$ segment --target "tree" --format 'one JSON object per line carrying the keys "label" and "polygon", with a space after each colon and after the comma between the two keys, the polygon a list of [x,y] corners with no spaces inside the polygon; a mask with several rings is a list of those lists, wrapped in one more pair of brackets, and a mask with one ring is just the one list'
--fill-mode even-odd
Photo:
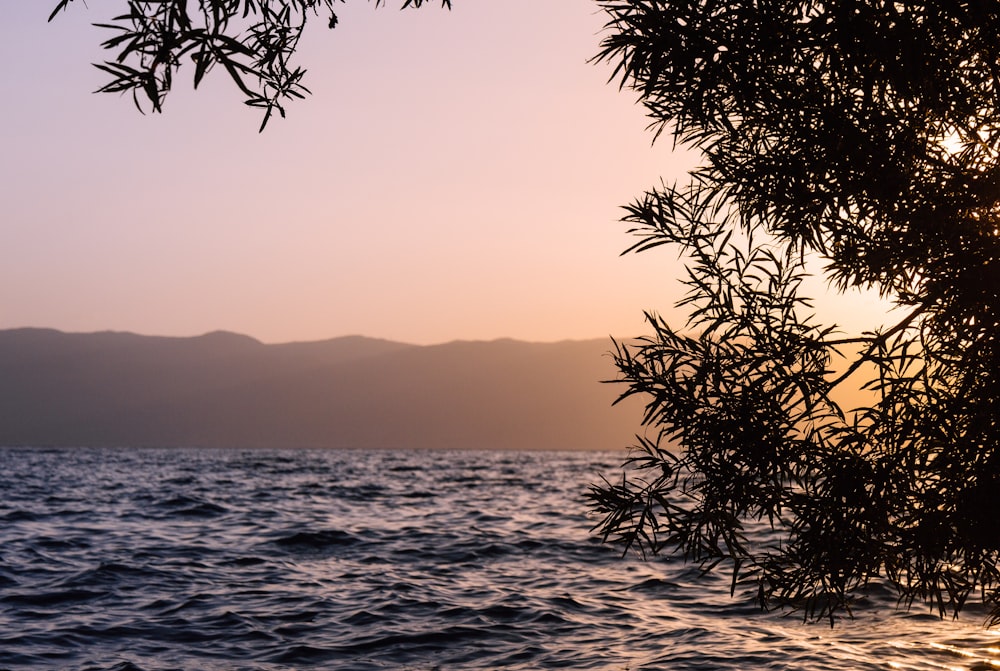
{"label": "tree", "polygon": [[[246,105],[264,110],[261,131],[276,110],[284,118],[284,102],[302,98],[310,91],[301,83],[306,70],[291,63],[304,29],[310,18],[322,19],[331,30],[339,23],[334,8],[337,0],[199,0],[195,8],[186,0],[128,0],[126,13],[114,17],[111,23],[96,25],[114,32],[101,46],[117,53],[115,59],[96,66],[112,78],[98,91],[128,93],[142,112],[144,99],[154,112],[161,112],[165,97],[172,87],[174,76],[188,58],[193,66],[193,84],[196,89],[204,77],[216,66],[221,66],[241,92],[247,96]],[[59,0],[49,17],[50,21],[67,8],[73,0]],[[402,8],[421,6],[426,0],[403,0]],[[450,7],[450,0],[441,0],[442,7]],[[375,0],[376,7],[385,0]]]}
{"label": "tree", "polygon": [[[733,585],[752,584],[762,605],[793,604],[811,618],[833,618],[850,611],[851,595],[874,579],[886,580],[898,590],[904,606],[929,599],[943,614],[958,611],[975,595],[992,606],[991,623],[1000,622],[1000,227],[1000,4],[994,0],[598,0],[609,19],[599,58],[612,63],[622,86],[637,92],[657,132],[672,133],[675,142],[700,150],[703,161],[686,183],[653,189],[626,209],[636,252],[671,245],[686,257],[686,324],[673,328],[655,314],[647,315],[653,333],[634,344],[615,343],[623,396],[644,396],[646,435],[638,438],[620,482],[606,481],[589,492],[604,538],[644,553],[676,552],[710,570],[721,564],[731,569]],[[818,321],[800,287],[809,256],[819,256],[834,288],[872,288],[897,305],[897,322],[851,338]],[[862,382],[874,397],[869,407],[843,410],[831,397],[838,387]],[[762,523],[778,541],[765,547],[752,544],[746,530]]]}

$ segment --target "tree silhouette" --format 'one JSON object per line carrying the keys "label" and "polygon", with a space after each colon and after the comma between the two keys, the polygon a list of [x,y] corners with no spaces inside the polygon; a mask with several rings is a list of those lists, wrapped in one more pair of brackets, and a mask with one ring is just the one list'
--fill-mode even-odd
{"label": "tree silhouette", "polygon": [[[102,43],[103,48],[116,52],[115,59],[96,66],[111,77],[99,92],[130,93],[141,112],[144,100],[154,112],[161,112],[165,97],[172,87],[174,76],[187,60],[193,67],[193,83],[195,88],[214,67],[221,66],[241,92],[247,96],[246,105],[264,110],[261,131],[276,110],[284,118],[284,102],[302,97],[310,91],[301,83],[306,70],[291,63],[304,29],[310,19],[323,20],[331,30],[338,24],[338,18],[334,10],[337,0],[199,0],[196,4],[183,0],[127,0],[127,13],[114,17],[111,23],[95,25],[112,31],[113,35]],[[49,17],[50,21],[67,8],[73,0],[59,0]],[[401,8],[420,7],[427,0],[402,0]],[[441,0],[441,6],[450,8],[451,0]],[[384,0],[375,0],[376,6],[384,4]]]}
{"label": "tree silhouette", "polygon": [[[904,606],[931,600],[942,613],[957,612],[974,596],[992,606],[991,624],[1000,623],[1000,380],[1000,163],[1000,4],[994,0],[896,2],[890,0],[598,0],[610,18],[598,59],[613,63],[622,86],[637,92],[659,132],[700,151],[703,160],[685,185],[662,185],[626,208],[636,252],[671,244],[686,258],[686,323],[676,328],[650,313],[652,334],[633,344],[615,343],[624,396],[644,396],[646,433],[633,448],[621,480],[593,487],[590,495],[604,538],[643,552],[676,552],[708,569],[728,565],[733,583],[754,585],[762,605],[793,604],[811,618],[831,618],[850,611],[851,595],[877,578],[896,587]],[[820,257],[833,287],[874,289],[897,306],[896,322],[850,339],[818,321],[800,287],[808,256]],[[844,410],[830,397],[839,386],[862,383],[873,395],[870,407]],[[747,529],[764,524],[775,542],[753,544]]]}

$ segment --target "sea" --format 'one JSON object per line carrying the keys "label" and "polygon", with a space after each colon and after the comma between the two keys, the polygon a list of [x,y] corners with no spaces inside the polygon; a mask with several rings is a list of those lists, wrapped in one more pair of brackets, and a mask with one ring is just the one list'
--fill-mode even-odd
{"label": "sea", "polygon": [[924,606],[900,613],[892,592],[877,585],[856,604],[853,621],[805,623],[797,612],[760,612],[749,593],[730,594],[728,575],[702,574],[677,558],[625,556],[596,537],[584,498],[588,484],[617,475],[624,453],[359,450],[105,449],[0,448],[0,669],[117,671],[333,669],[414,671],[587,669],[605,671],[759,669],[825,670],[908,669],[986,670],[1000,667],[1000,632],[984,628],[986,613],[973,607],[958,620],[941,618]]}

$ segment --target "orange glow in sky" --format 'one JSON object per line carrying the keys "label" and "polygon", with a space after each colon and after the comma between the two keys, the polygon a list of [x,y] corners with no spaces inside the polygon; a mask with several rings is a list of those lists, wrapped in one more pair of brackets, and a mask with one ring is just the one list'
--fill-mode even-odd
{"label": "orange glow in sky", "polygon": [[[192,94],[188,71],[178,80],[162,115],[139,115],[129,98],[91,94],[105,79],[90,63],[107,58],[98,46],[104,32],[88,25],[122,3],[77,3],[49,25],[50,1],[7,3],[0,24],[0,52],[9,66],[0,71],[5,103],[0,110],[2,200],[0,204],[0,327],[45,326],[69,331],[122,330],[161,335],[193,335],[217,329],[236,330],[269,342],[319,339],[354,333],[418,343],[509,337],[541,341],[608,336],[631,337],[645,332],[642,310],[667,312],[679,296],[677,255],[669,250],[619,257],[629,243],[619,208],[662,180],[682,178],[692,159],[671,152],[669,138],[653,145],[642,107],[608,80],[610,66],[587,62],[597,51],[604,19],[591,2],[544,0],[457,0],[451,13],[434,7],[402,12],[358,0],[339,8],[340,25],[331,32],[318,22],[306,36],[300,58],[312,96],[289,107],[289,116],[257,134],[260,117],[219,72]],[[884,308],[869,300],[854,301],[833,316],[852,330],[884,318]]]}

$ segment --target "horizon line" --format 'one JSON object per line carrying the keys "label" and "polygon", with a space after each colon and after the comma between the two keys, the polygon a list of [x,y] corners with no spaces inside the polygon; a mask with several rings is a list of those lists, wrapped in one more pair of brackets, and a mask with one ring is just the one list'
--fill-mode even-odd
{"label": "horizon line", "polygon": [[604,340],[620,339],[610,335],[587,337],[566,337],[550,340],[541,340],[529,339],[512,336],[500,336],[481,338],[458,337],[446,340],[424,343],[415,342],[359,333],[349,333],[327,337],[273,341],[266,341],[249,334],[222,328],[206,331],[191,335],[168,335],[156,333],[145,333],[124,329],[104,329],[89,331],[67,330],[55,327],[43,326],[0,327],[0,332],[28,331],[49,332],[65,335],[91,336],[104,334],[166,339],[191,340],[215,336],[231,336],[250,340],[263,346],[305,344],[327,342],[335,340],[358,339],[374,340],[416,347],[430,347],[462,343],[490,343],[509,342],[525,344],[543,345]]}

